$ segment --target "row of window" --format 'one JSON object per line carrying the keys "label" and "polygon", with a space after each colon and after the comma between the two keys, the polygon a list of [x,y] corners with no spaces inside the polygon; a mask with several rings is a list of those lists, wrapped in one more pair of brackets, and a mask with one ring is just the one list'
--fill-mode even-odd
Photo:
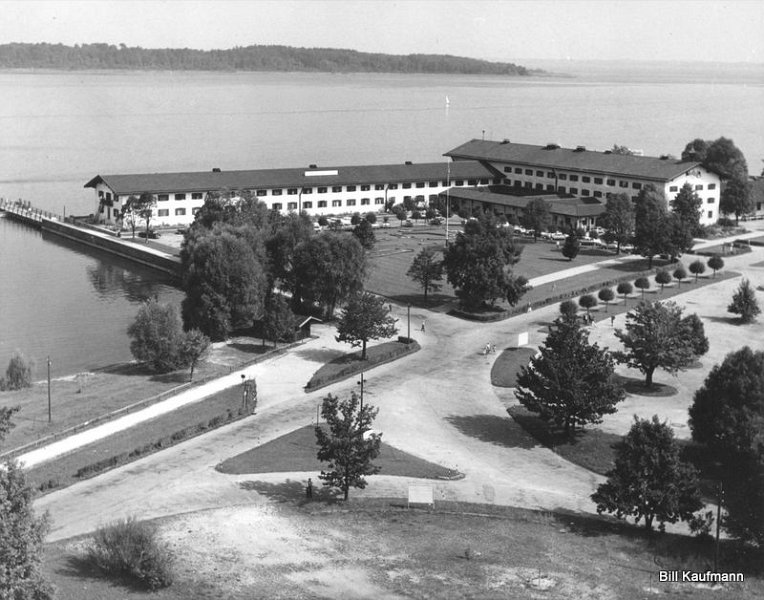
{"label": "row of window", "polygon": [[[697,184],[693,187],[695,191],[700,191],[704,189],[704,186],[701,184]],[[708,184],[706,189],[711,190],[712,190],[716,189],[716,185],[715,183],[712,183]],[[679,189],[678,186],[670,186],[669,189],[670,192],[678,192]]]}
{"label": "row of window", "polygon": [[[204,200],[204,193],[200,192],[190,193],[191,200]],[[189,194],[184,193],[177,193],[173,195],[174,200],[186,200],[188,195]],[[169,200],[170,194],[157,194],[157,200],[163,202]]]}
{"label": "row of window", "polygon": [[[170,209],[158,209],[157,212],[158,217],[168,217],[170,213]],[[187,213],[185,208],[176,208],[174,211],[175,216],[185,216]],[[192,214],[195,215],[201,209],[198,207],[192,209]]]}

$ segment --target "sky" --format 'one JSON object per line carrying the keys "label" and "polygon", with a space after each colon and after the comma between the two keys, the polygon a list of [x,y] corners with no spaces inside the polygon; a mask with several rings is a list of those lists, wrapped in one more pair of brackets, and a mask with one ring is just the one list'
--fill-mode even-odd
{"label": "sky", "polygon": [[304,47],[328,47],[397,54],[422,53],[446,54],[509,62],[525,59],[556,60],[645,60],[764,63],[764,0],[675,0],[541,1],[491,0],[297,0],[211,0],[193,1],[169,0],[45,0],[0,0],[0,42],[42,42],[72,44],[101,42],[149,48],[178,47],[205,49],[264,44],[276,44]]}

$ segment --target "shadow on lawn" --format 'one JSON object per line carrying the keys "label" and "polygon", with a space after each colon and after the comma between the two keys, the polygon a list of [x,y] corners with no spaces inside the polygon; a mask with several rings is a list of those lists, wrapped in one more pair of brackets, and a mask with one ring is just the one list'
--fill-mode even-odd
{"label": "shadow on lawn", "polygon": [[677,394],[678,390],[673,386],[666,384],[654,382],[650,388],[645,386],[645,380],[642,378],[637,378],[618,375],[613,376],[623,386],[627,393],[635,395],[650,397],[669,397]]}
{"label": "shadow on lawn", "polygon": [[463,434],[476,439],[496,445],[512,448],[530,449],[538,445],[535,440],[511,419],[494,415],[485,415],[471,416],[451,416],[446,419]]}
{"label": "shadow on lawn", "polygon": [[240,483],[241,489],[248,491],[254,491],[266,497],[271,500],[281,503],[289,502],[303,504],[309,501],[315,501],[331,503],[338,501],[338,489],[324,487],[320,480],[313,481],[313,490],[311,499],[307,498],[306,490],[307,482],[295,481],[287,479],[284,483],[272,483],[260,481],[245,481]]}
{"label": "shadow on lawn", "polygon": [[230,348],[244,353],[251,354],[263,354],[274,348],[270,343],[266,345],[250,343],[231,343],[227,345]]}
{"label": "shadow on lawn", "polygon": [[147,587],[136,579],[125,576],[112,576],[105,573],[91,562],[84,553],[82,554],[69,554],[63,560],[63,564],[54,570],[56,573],[62,576],[84,580],[88,579],[108,581],[108,585],[118,585],[128,590],[138,592],[147,592]]}
{"label": "shadow on lawn", "polygon": [[325,363],[332,362],[336,359],[345,355],[345,353],[339,350],[305,348],[293,352],[294,354],[300,358],[311,361],[324,364]]}

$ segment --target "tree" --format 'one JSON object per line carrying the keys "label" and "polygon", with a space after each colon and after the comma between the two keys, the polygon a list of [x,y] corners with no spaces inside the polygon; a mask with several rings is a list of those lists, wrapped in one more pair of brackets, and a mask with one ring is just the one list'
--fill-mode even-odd
{"label": "tree", "polygon": [[745,324],[753,322],[755,318],[761,311],[756,298],[755,292],[748,279],[743,279],[737,290],[733,295],[731,304],[728,307],[728,312],[740,315],[740,323]]}
{"label": "tree", "polygon": [[607,230],[604,237],[608,243],[614,242],[617,243],[617,254],[620,254],[621,245],[629,241],[634,230],[635,222],[635,214],[633,204],[628,195],[624,193],[619,193],[608,197],[605,208],[605,212],[600,219],[601,225]]}
{"label": "tree", "polygon": [[709,142],[699,138],[696,139],[688,143],[681,155],[681,161],[694,161],[701,162],[705,161],[706,156],[708,149]]}
{"label": "tree", "polygon": [[656,273],[655,278],[656,283],[661,286],[661,294],[663,291],[665,285],[671,282],[672,278],[669,272],[663,269],[661,269]]}
{"label": "tree", "polygon": [[426,305],[429,291],[438,292],[441,288],[440,282],[443,278],[443,260],[435,260],[435,252],[430,248],[423,248],[414,259],[407,272],[408,277],[418,283],[424,289],[424,300]]}
{"label": "tree", "polygon": [[175,306],[168,304],[162,304],[156,299],[150,299],[143,304],[139,310],[134,321],[128,328],[127,333],[131,339],[130,348],[132,354],[136,359],[145,363],[153,371],[160,373],[166,373],[185,366],[183,352],[184,336],[181,319]]}
{"label": "tree", "polygon": [[607,473],[608,481],[600,485],[592,497],[597,506],[597,512],[615,513],[618,519],[633,515],[637,524],[643,519],[645,528],[650,532],[654,520],[658,521],[662,532],[666,522],[689,521],[695,512],[703,508],[695,467],[680,460],[680,449],[671,428],[654,416],[651,420],[635,418],[635,422],[628,433],[616,447],[615,467]]}
{"label": "tree", "polygon": [[640,277],[635,280],[634,285],[637,288],[641,290],[642,294],[642,299],[644,299],[645,290],[649,289],[651,285],[649,279],[646,277]]}
{"label": "tree", "polygon": [[581,307],[585,309],[588,316],[591,308],[597,306],[597,299],[593,295],[589,294],[585,294],[580,297],[578,302]]}
{"label": "tree", "polygon": [[428,206],[425,212],[425,219],[429,222],[433,219],[435,219],[438,215],[438,214],[435,208],[431,206]]}
{"label": "tree", "polygon": [[183,272],[182,286],[187,294],[182,303],[182,317],[187,329],[197,328],[216,341],[224,340],[233,330],[252,326],[254,320],[262,315],[266,293],[269,288],[265,265],[268,261],[260,232],[252,227],[215,224],[211,230],[192,228],[188,233],[181,251],[181,260]]}
{"label": "tree", "polygon": [[648,268],[652,268],[652,260],[654,255],[666,253],[674,255],[674,249],[671,238],[672,234],[671,224],[666,211],[666,202],[662,192],[651,184],[646,184],[640,191],[636,204],[635,219],[635,230],[634,241],[635,251],[648,259]]}
{"label": "tree", "polygon": [[549,206],[542,198],[532,198],[522,210],[520,219],[523,226],[533,231],[534,244],[536,242],[540,232],[544,230],[549,220]]}
{"label": "tree", "polygon": [[277,286],[290,292],[295,288],[294,275],[294,254],[297,246],[302,242],[309,240],[314,234],[313,226],[308,215],[304,212],[298,214],[294,213],[289,213],[285,215],[276,212],[269,217],[265,227],[256,227],[262,231],[266,231],[265,247],[267,259],[268,289],[272,289]]}
{"label": "tree", "polygon": [[352,233],[359,241],[362,247],[367,250],[371,250],[373,248],[376,241],[375,234],[371,224],[368,220],[364,219],[359,222],[354,228]]}
{"label": "tree", "polygon": [[396,217],[400,222],[401,227],[403,223],[407,218],[407,211],[405,207],[401,204],[395,204],[391,210]]}
{"label": "tree", "polygon": [[209,349],[211,344],[209,338],[197,329],[192,329],[184,333],[181,350],[181,358],[182,364],[190,368],[189,382],[193,380],[193,375],[195,368],[200,360],[205,356]]}
{"label": "tree", "polygon": [[463,305],[470,310],[475,310],[487,302],[493,305],[498,298],[506,297],[510,304],[517,302],[527,289],[527,279],[512,277],[512,267],[519,259],[521,250],[517,249],[513,241],[512,234],[505,228],[496,228],[493,215],[482,215],[478,218],[467,222],[464,229],[448,247],[443,261],[448,280],[456,289]]}
{"label": "tree", "polygon": [[265,313],[263,319],[263,332],[276,346],[279,341],[290,342],[294,341],[297,323],[297,319],[291,309],[287,300],[281,294],[271,293],[265,305]]}
{"label": "tree", "polygon": [[752,188],[750,182],[746,179],[733,178],[726,182],[722,190],[720,200],[720,211],[724,214],[734,214],[736,225],[738,225],[740,216],[746,215],[755,211],[755,203],[752,194]]}
{"label": "tree", "polygon": [[723,479],[724,485],[724,505],[726,512],[722,519],[722,523],[726,531],[740,540],[754,544],[760,548],[764,547],[764,456],[749,453],[740,456],[727,465]]}
{"label": "tree", "polygon": [[643,302],[638,304],[634,311],[627,313],[626,330],[616,329],[615,334],[622,342],[628,352],[613,353],[616,359],[632,368],[638,368],[645,376],[645,387],[652,387],[654,369],[660,367],[672,374],[687,368],[694,360],[692,333],[687,322],[682,320],[682,309],[672,302]]}
{"label": "tree", "polygon": [[681,287],[681,281],[687,278],[688,274],[683,265],[679,265],[673,272],[673,276],[678,282],[678,286]]}
{"label": "tree", "polygon": [[10,430],[15,426],[12,420],[13,415],[19,411],[21,407],[19,405],[14,407],[0,407],[0,443],[1,443]]}
{"label": "tree", "polygon": [[361,346],[362,350],[360,360],[366,360],[366,348],[368,340],[373,340],[392,337],[397,331],[395,320],[389,313],[383,299],[368,292],[362,292],[351,298],[338,321],[337,326],[338,336],[336,336],[337,341],[349,343],[353,347]]}
{"label": "tree", "polygon": [[615,295],[612,289],[608,287],[604,287],[598,291],[598,299],[605,303],[605,312],[607,312],[609,302],[613,301]]}
{"label": "tree", "polygon": [[123,213],[131,227],[133,239],[135,236],[135,231],[139,218],[145,222],[146,232],[146,242],[148,244],[150,228],[150,224],[156,204],[156,197],[152,194],[145,192],[138,197],[132,196],[128,198],[123,209]]}
{"label": "tree", "polygon": [[622,282],[618,284],[616,289],[617,293],[622,295],[624,300],[624,305],[626,305],[627,300],[627,296],[633,293],[633,287],[631,283],[627,282]]}
{"label": "tree", "polygon": [[0,390],[6,390],[15,391],[32,386],[32,372],[34,364],[32,360],[28,359],[18,350],[16,350],[9,361],[4,378],[0,380]]}
{"label": "tree", "polygon": [[416,207],[416,203],[412,197],[408,196],[404,197],[403,204],[404,209],[408,212],[412,212]]}
{"label": "tree", "polygon": [[571,261],[577,256],[580,250],[581,245],[578,236],[576,236],[574,232],[571,232],[566,238],[563,246],[561,251],[563,256],[567,258]]}
{"label": "tree", "polygon": [[566,319],[571,319],[577,316],[578,309],[578,305],[574,301],[570,300],[566,300],[561,302],[559,306],[559,310],[562,317]]}
{"label": "tree", "polygon": [[736,179],[743,181],[747,181],[748,177],[748,169],[746,160],[742,152],[736,146],[732,139],[721,137],[709,143],[705,155],[702,161],[704,167],[711,171],[719,174],[722,178],[730,180]]}
{"label": "tree", "polygon": [[724,266],[724,260],[718,255],[714,255],[708,259],[707,263],[708,267],[712,269],[714,278],[717,271],[722,269]]}
{"label": "tree", "polygon": [[372,225],[373,225],[378,222],[376,221],[378,220],[377,213],[373,212],[368,212],[364,217],[366,221]]}
{"label": "tree", "polygon": [[418,209],[414,209],[411,214],[411,218],[417,223],[422,218],[422,214],[421,213]]}
{"label": "tree", "polygon": [[689,335],[689,341],[693,354],[697,357],[705,355],[709,349],[709,342],[706,336],[703,322],[695,312],[683,318],[683,324],[687,327]]}
{"label": "tree", "polygon": [[296,302],[318,303],[323,309],[324,316],[332,320],[337,305],[347,300],[355,294],[362,290],[367,268],[367,259],[362,246],[355,236],[340,232],[328,232],[300,244],[295,252],[295,289],[293,296]]}
{"label": "tree", "polygon": [[697,284],[698,277],[706,271],[706,267],[701,260],[698,259],[689,264],[689,272],[695,275],[695,281]]}
{"label": "tree", "polygon": [[685,183],[681,188],[676,196],[670,201],[670,205],[673,212],[678,218],[681,224],[682,228],[689,232],[691,236],[699,235],[702,231],[700,221],[702,201],[695,191],[690,183]]}
{"label": "tree", "polygon": [[365,476],[376,474],[380,469],[371,462],[379,455],[382,434],[372,433],[371,425],[378,412],[372,405],[359,406],[359,398],[353,391],[349,400],[342,401],[330,394],[323,399],[321,414],[328,427],[328,432],[322,426],[316,426],[315,432],[319,449],[317,455],[318,460],[328,464],[327,469],[321,472],[320,477],[326,487],[337,487],[344,493],[344,499],[348,500],[350,487],[356,487],[363,490],[366,486]]}
{"label": "tree", "polygon": [[131,195],[126,200],[121,213],[121,220],[127,223],[131,230],[132,234],[132,239],[135,239],[135,233],[138,223],[138,214],[134,208],[137,207],[139,202],[137,196]]}
{"label": "tree", "polygon": [[360,213],[356,212],[351,215],[351,220],[350,222],[352,226],[357,226],[361,221],[361,217]]}
{"label": "tree", "polygon": [[573,315],[556,319],[538,356],[531,358],[529,366],[522,368],[517,380],[516,398],[529,410],[538,413],[543,420],[552,422],[569,436],[575,432],[576,427],[591,423],[601,423],[603,414],[614,414],[616,404],[624,399],[625,393],[620,385],[613,380],[614,362],[607,350],[588,342],[588,335]]}
{"label": "tree", "polygon": [[620,145],[614,144],[610,151],[611,154],[622,155],[634,155],[634,152],[625,145]]}

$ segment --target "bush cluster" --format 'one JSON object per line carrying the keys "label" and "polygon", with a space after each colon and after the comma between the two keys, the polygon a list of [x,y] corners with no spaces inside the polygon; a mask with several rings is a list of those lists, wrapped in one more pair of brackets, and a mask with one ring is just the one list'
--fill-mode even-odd
{"label": "bush cluster", "polygon": [[0,379],[0,391],[15,391],[32,386],[32,375],[33,361],[28,359],[18,351],[15,351],[7,366],[5,377]]}
{"label": "bush cluster", "polygon": [[137,448],[129,452],[125,452],[103,459],[80,468],[75,474],[75,478],[87,478],[102,472],[130,462],[143,456],[148,455],[215,428],[232,421],[244,415],[244,408],[234,411],[228,408],[226,414],[216,416],[205,422],[186,427],[160,439]]}
{"label": "bush cluster", "polygon": [[140,582],[148,588],[154,590],[171,585],[173,580],[172,571],[173,556],[169,548],[158,539],[156,528],[149,523],[141,522],[131,517],[100,528],[95,532],[93,540],[87,550],[87,559],[100,570],[109,576],[130,579]]}

